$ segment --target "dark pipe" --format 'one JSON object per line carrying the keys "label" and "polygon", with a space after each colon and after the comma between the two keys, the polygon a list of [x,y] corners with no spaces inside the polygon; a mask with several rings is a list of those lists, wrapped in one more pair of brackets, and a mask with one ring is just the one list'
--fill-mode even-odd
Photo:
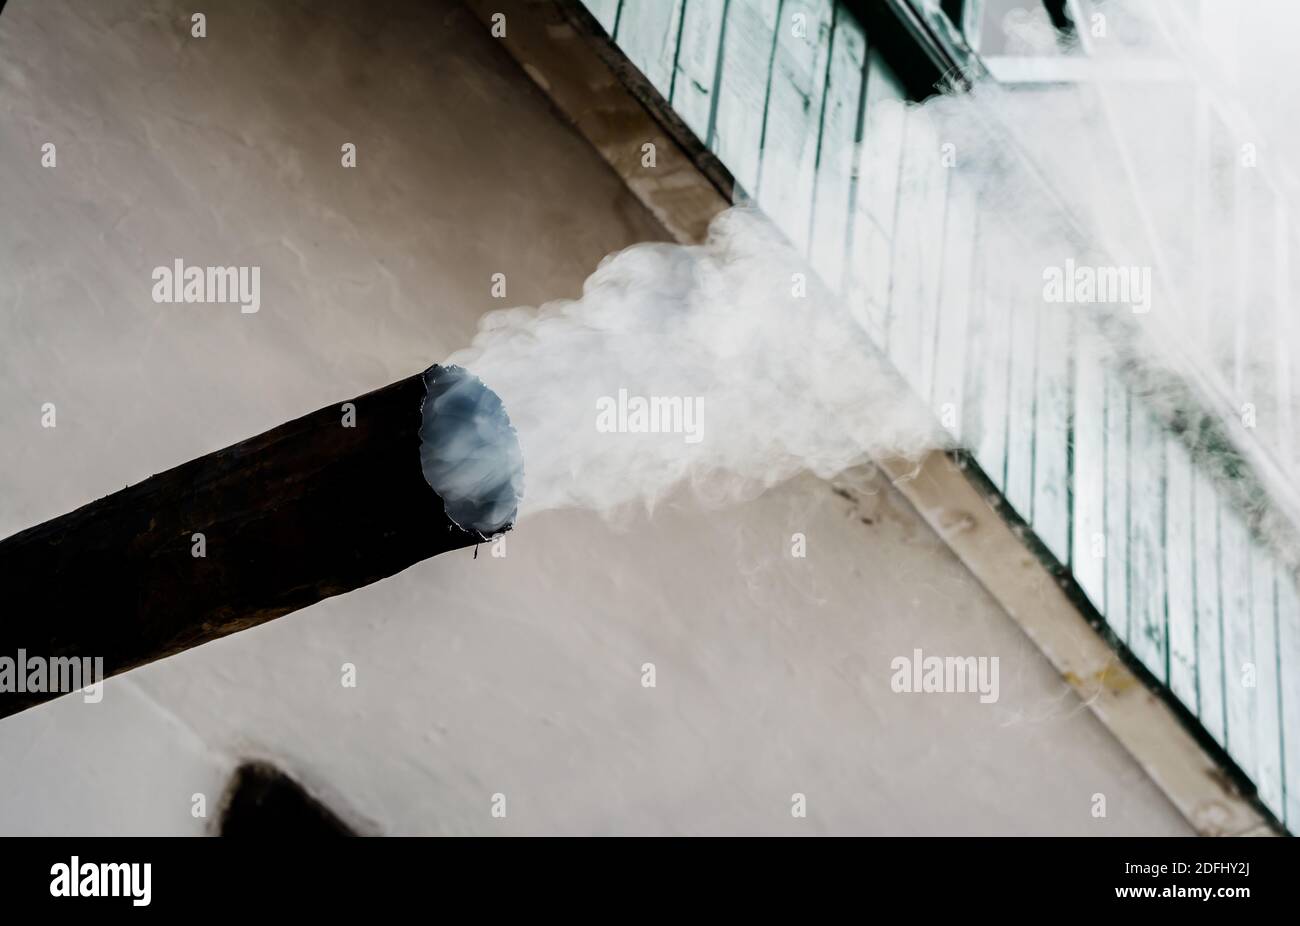
{"label": "dark pipe", "polygon": [[[7,601],[0,622],[0,718],[67,692],[16,691],[13,676],[5,683],[3,660],[13,666],[21,649],[29,659],[102,659],[104,678],[160,659],[378,581],[432,556],[473,545],[512,526],[520,487],[519,447],[496,395],[458,367],[437,367],[352,400],[354,426],[346,426],[346,403],[331,405],[230,447],[198,458],[0,542],[0,587]],[[468,464],[489,472],[471,485],[456,463],[463,451],[473,455]],[[462,487],[468,497],[442,498],[431,485]],[[196,557],[195,533],[203,533],[206,556]]]}

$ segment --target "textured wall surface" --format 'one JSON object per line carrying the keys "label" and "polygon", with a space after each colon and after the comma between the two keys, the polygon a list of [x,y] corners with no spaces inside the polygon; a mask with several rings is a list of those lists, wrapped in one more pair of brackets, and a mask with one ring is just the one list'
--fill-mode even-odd
{"label": "textured wall surface", "polygon": [[[554,512],[520,524],[500,559],[485,548],[433,559],[379,584],[109,682],[100,705],[70,697],[0,722],[0,833],[200,833],[209,825],[190,813],[196,792],[213,802],[240,757],[272,759],[361,829],[386,833],[1187,833],[1184,821],[905,502],[868,473],[854,476],[868,500],[856,506],[813,479],[797,480],[745,506],[702,512],[684,499],[613,526],[587,513]],[[510,305],[574,295],[605,253],[664,234],[477,23],[454,3],[345,2],[308,14],[308,3],[207,2],[207,38],[190,38],[189,9],[170,2],[11,0],[0,21],[0,533],[8,534],[304,412],[408,375],[466,343],[491,299],[490,275],[507,273]],[[179,257],[192,264],[260,264],[262,310],[246,316],[234,305],[155,305],[149,272]],[[985,705],[973,694],[909,695],[890,691],[890,660],[919,648],[928,654],[1000,656],[1000,700]],[[789,557],[792,532],[808,535],[807,559]],[[792,793],[807,795],[807,819],[791,818]],[[357,144],[357,168],[339,166],[344,142]],[[57,428],[41,428],[41,405],[57,405]],[[57,167],[40,166],[43,143],[57,144]],[[492,794],[506,794],[508,817],[491,817]],[[656,663],[657,687],[641,687],[644,662]],[[356,665],[357,687],[340,685],[342,664]],[[1093,795],[1106,795],[1107,817],[1092,817]]]}

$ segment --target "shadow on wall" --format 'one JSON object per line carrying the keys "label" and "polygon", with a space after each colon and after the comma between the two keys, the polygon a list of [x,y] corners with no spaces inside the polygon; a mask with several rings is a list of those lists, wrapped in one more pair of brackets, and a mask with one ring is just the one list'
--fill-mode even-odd
{"label": "shadow on wall", "polygon": [[268,837],[354,836],[359,834],[332,811],[306,791],[302,786],[267,762],[247,762],[238,767],[231,780],[217,824],[217,836]]}

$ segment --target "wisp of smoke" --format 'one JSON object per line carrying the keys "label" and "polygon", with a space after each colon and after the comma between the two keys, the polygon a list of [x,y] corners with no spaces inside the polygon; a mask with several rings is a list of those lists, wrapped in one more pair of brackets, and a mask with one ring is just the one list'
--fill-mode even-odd
{"label": "wisp of smoke", "polygon": [[449,359],[473,371],[500,396],[518,434],[526,471],[522,515],[569,506],[611,512],[639,502],[649,506],[685,484],[711,505],[744,499],[805,470],[828,477],[880,454],[916,455],[940,441],[927,410],[911,397],[840,302],[812,280],[810,271],[760,213],[737,207],[718,216],[704,245],[640,244],[607,257],[586,282],[580,299],[496,312],[485,317],[471,346]]}
{"label": "wisp of smoke", "polygon": [[[1289,372],[1300,325],[1290,321],[1300,275],[1290,272],[1294,183],[1276,158],[1258,162],[1242,152],[1268,151],[1249,114],[1268,94],[1266,69],[1241,63],[1225,77],[1219,25],[1237,16],[1232,5],[1204,3],[1200,23],[1191,23],[1183,7],[1161,1],[1146,5],[1103,3],[1104,36],[1094,20],[1080,21],[1073,45],[1011,15],[1009,49],[1025,45],[1043,59],[1082,61],[1084,79],[1000,82],[980,76],[969,93],[937,94],[922,104],[877,101],[854,163],[864,195],[897,174],[898,216],[913,216],[939,202],[940,210],[881,241],[863,240],[840,278],[823,287],[778,230],[748,207],[722,213],[703,246],[646,244],[609,256],[587,281],[581,299],[491,313],[470,347],[452,356],[500,394],[519,434],[526,470],[524,513],[573,506],[609,511],[638,502],[652,505],[682,484],[710,503],[744,499],[803,470],[827,477],[875,456],[914,456],[949,441],[925,403],[942,401],[924,375],[882,359],[888,327],[930,311],[938,330],[952,330],[954,314],[969,314],[971,334],[980,323],[974,299],[1002,307],[1020,349],[1056,357],[1057,389],[1069,390],[1067,362],[1088,342],[1087,362],[1128,373],[1139,367],[1169,374],[1138,382],[1143,402],[1168,422],[1191,413],[1216,415],[1233,440],[1290,470],[1298,449],[1292,435],[1299,377]],[[1075,266],[1133,273],[1141,296],[1110,303],[1045,299],[1045,272],[1068,273]],[[987,361],[962,337],[942,340],[928,370],[973,368]],[[966,234],[970,257],[933,261]],[[1260,410],[1254,431],[1243,432],[1236,414],[1244,406]],[[887,221],[895,210],[866,199],[854,207]],[[976,265],[980,291],[953,267]],[[1296,11],[1265,3],[1270,16],[1295,19]],[[1044,368],[1022,389],[1043,390]],[[1033,420],[1011,419],[1010,428],[1034,428]]]}

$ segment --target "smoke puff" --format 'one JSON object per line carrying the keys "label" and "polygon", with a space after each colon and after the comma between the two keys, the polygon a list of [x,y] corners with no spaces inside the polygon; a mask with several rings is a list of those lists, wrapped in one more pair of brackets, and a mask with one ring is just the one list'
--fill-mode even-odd
{"label": "smoke puff", "polygon": [[[581,299],[495,312],[485,317],[471,346],[450,358],[491,382],[510,412],[528,468],[530,486],[523,513],[567,507],[613,512],[633,503],[649,507],[680,485],[690,485],[705,502],[716,504],[745,499],[804,470],[828,477],[879,454],[918,454],[937,442],[929,413],[912,399],[855,321],[760,214],[738,207],[718,216],[704,245],[639,244],[606,258],[586,282]],[[629,396],[690,402],[703,411],[703,427],[694,442],[678,431],[614,432],[597,428],[598,408],[622,392]]]}
{"label": "smoke puff", "polygon": [[[764,218],[742,207],[721,214],[704,245],[641,244],[608,257],[587,281],[580,299],[488,314],[471,346],[452,357],[491,382],[509,409],[530,472],[523,513],[572,506],[610,512],[632,503],[650,506],[683,483],[709,504],[741,500],[805,469],[826,477],[876,456],[914,456],[948,441],[925,405],[902,384],[879,350],[892,325],[928,312],[945,332],[970,309],[968,337],[944,338],[931,363],[932,370],[977,369],[994,361],[970,348],[994,306],[1021,343],[1055,360],[1038,371],[1065,381],[1069,359],[1087,347],[1087,360],[1120,374],[1139,365],[1191,385],[1198,402],[1153,380],[1140,386],[1143,404],[1171,420],[1202,406],[1215,413],[1254,458],[1274,456],[1289,470],[1300,456],[1288,422],[1300,416],[1300,378],[1289,369],[1300,335],[1288,309],[1300,296],[1300,273],[1280,277],[1278,256],[1300,239],[1294,227],[1274,236],[1280,205],[1294,216],[1295,185],[1277,161],[1243,170],[1238,159],[1247,112],[1262,111],[1280,153],[1300,149],[1271,89],[1285,83],[1244,53],[1234,81],[1224,79],[1215,59],[1213,22],[1234,16],[1235,4],[1205,4],[1206,29],[1191,28],[1180,3],[1103,5],[1111,39],[1092,42],[1092,67],[1129,80],[1004,84],[976,75],[971,93],[938,94],[918,106],[882,96],[868,112],[862,145],[849,169],[861,171],[855,230],[883,221],[886,236],[859,235],[834,296]],[[1044,273],[1066,264],[1140,269],[1152,278],[1142,315],[1127,304],[1047,304]],[[598,403],[620,395],[700,400],[704,425],[698,443],[671,432],[609,432],[596,428]],[[1080,49],[1063,47],[1044,22],[1005,20],[1011,39],[1050,57],[1081,57]],[[1216,100],[1225,121],[1203,159],[1192,101],[1198,92]],[[1246,401],[1259,410],[1260,427],[1245,435],[1232,416]],[[1300,23],[1293,5],[1265,2],[1256,7],[1287,23]],[[953,241],[974,248],[963,260],[946,260]],[[1143,80],[1153,62],[1177,79]],[[971,271],[929,286],[951,264]],[[1294,479],[1284,479],[1274,497],[1295,495]],[[807,296],[796,295],[795,274],[807,275]],[[1242,227],[1269,246],[1245,246]],[[1009,428],[1033,428],[1035,422],[1012,418]],[[899,224],[888,187],[896,182]],[[1281,70],[1286,56],[1265,57]]]}

